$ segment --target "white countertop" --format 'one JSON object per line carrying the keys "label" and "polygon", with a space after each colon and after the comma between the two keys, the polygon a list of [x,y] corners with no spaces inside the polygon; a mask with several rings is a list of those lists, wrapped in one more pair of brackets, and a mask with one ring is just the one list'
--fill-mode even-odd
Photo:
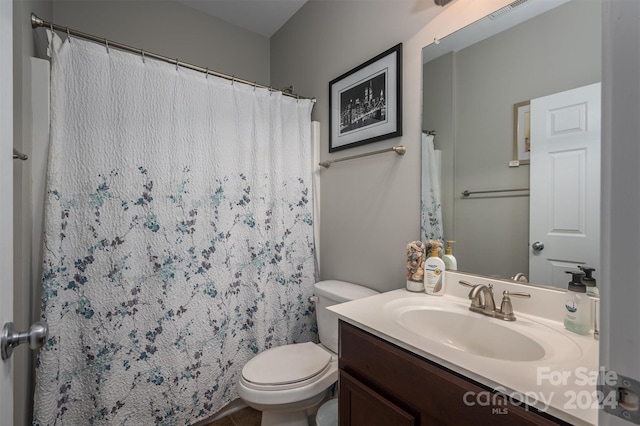
{"label": "white countertop", "polygon": [[[448,273],[447,292],[444,296],[433,296],[422,293],[413,293],[402,289],[328,307],[341,319],[387,341],[463,375],[492,389],[499,391],[508,397],[525,403],[560,419],[576,425],[596,425],[598,417],[598,400],[596,396],[596,382],[598,371],[598,343],[591,335],[581,336],[565,330],[558,317],[550,319],[519,312],[515,302],[514,309],[518,321],[508,322],[486,317],[489,321],[501,321],[506,327],[525,328],[534,323],[549,328],[549,333],[561,333],[571,350],[565,352],[572,356],[553,356],[534,361],[517,361],[501,360],[468,353],[443,343],[428,339],[401,326],[388,312],[389,303],[400,303],[412,298],[427,298],[430,304],[434,299],[442,300],[442,304],[457,309],[469,306],[471,301],[458,295],[467,293],[468,289],[461,290],[453,286],[460,277],[475,284],[482,281],[474,277],[469,278],[462,275]],[[563,293],[558,291],[543,295],[537,295],[538,290],[510,283],[497,283],[495,295],[500,295],[503,288],[518,291],[531,291],[533,300],[537,298],[547,306],[551,300],[561,305],[564,299]],[[469,396],[465,403],[483,404],[487,395]],[[550,354],[561,355],[566,351],[547,343],[545,349]],[[526,310],[533,311],[536,303],[532,301]],[[501,298],[496,296],[498,307]]]}

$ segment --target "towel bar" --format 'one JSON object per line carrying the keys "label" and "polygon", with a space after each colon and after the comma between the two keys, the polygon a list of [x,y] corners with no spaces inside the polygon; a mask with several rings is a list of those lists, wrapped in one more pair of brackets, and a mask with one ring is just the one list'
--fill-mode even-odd
{"label": "towel bar", "polygon": [[406,152],[406,148],[401,145],[399,146],[394,146],[390,148],[380,150],[362,154],[341,158],[339,159],[320,162],[319,165],[328,169],[332,163],[354,159],[387,152],[391,152],[391,151],[395,152],[399,155],[404,155]]}

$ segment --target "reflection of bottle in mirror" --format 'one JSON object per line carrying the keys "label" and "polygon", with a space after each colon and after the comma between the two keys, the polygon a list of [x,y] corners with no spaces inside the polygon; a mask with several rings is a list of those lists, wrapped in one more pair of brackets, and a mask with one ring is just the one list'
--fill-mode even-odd
{"label": "reflection of bottle in mirror", "polygon": [[430,257],[425,260],[424,267],[424,279],[425,293],[433,295],[443,295],[445,288],[445,265],[442,259],[438,255],[438,251],[434,248],[431,252]]}
{"label": "reflection of bottle in mirror", "polygon": [[592,275],[596,268],[585,266],[578,266],[579,269],[584,272],[585,276],[581,279],[586,288],[586,294],[589,296],[596,296],[594,297],[590,297],[591,313],[591,326],[593,329],[593,333],[594,339],[599,340],[599,298],[599,291],[596,285],[596,279]]}
{"label": "reflection of bottle in mirror", "polygon": [[585,266],[578,266],[579,269],[584,272],[585,275],[582,279],[582,281],[586,287],[586,294],[598,296],[599,295],[599,291],[596,285],[596,279],[591,275],[596,269],[591,267]]}
{"label": "reflection of bottle in mirror", "polygon": [[457,270],[457,261],[452,252],[452,248],[451,245],[457,241],[452,240],[448,240],[446,241],[447,245],[445,255],[443,255],[442,259],[444,262],[447,271],[448,270],[453,270],[453,271]]}
{"label": "reflection of bottle in mirror", "polygon": [[593,336],[595,340],[599,340],[599,335],[600,321],[599,316],[600,318],[599,309],[599,299],[593,299],[592,302],[593,332]]}
{"label": "reflection of bottle in mirror", "polygon": [[565,309],[564,328],[577,334],[585,335],[590,333],[590,298],[586,293],[586,287],[582,281],[583,272],[566,271],[573,276],[568,285],[568,290],[565,296]]}

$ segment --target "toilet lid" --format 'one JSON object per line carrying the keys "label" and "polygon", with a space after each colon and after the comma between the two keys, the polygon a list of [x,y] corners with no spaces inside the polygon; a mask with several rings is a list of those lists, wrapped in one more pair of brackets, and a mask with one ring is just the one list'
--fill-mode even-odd
{"label": "toilet lid", "polygon": [[267,350],[247,362],[242,371],[243,378],[249,382],[260,385],[281,385],[294,383],[308,379],[323,371],[331,361],[331,355],[312,342],[275,347]]}

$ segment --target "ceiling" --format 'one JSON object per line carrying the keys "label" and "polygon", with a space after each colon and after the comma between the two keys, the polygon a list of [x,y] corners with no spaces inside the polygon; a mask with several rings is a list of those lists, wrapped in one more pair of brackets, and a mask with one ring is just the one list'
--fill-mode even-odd
{"label": "ceiling", "polygon": [[182,3],[205,13],[269,38],[307,2],[307,0],[176,0]]}

